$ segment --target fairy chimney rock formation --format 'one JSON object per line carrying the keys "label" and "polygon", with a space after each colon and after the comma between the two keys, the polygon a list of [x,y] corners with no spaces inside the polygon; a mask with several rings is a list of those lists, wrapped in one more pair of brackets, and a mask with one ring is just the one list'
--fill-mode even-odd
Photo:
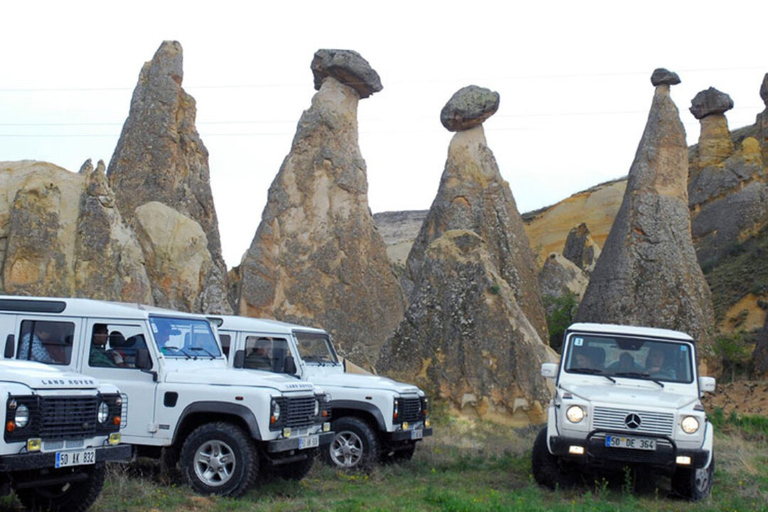
{"label": "fairy chimney rock formation", "polygon": [[404,302],[399,283],[387,257],[385,244],[375,227],[368,203],[367,170],[358,143],[357,109],[359,100],[382,88],[377,74],[360,55],[352,51],[319,50],[311,63],[318,91],[313,97],[311,107],[302,114],[291,148],[270,188],[261,222],[239,269],[241,280],[238,313],[247,316],[266,317],[325,328],[333,335],[342,353],[357,364],[367,367],[375,365],[382,344],[402,318]]}
{"label": "fairy chimney rock formation", "polygon": [[700,92],[693,98],[690,112],[700,121],[699,154],[698,167],[702,168],[711,165],[716,165],[732,154],[734,149],[725,115],[727,111],[733,108],[734,104],[730,96],[710,86],[710,88]]}
{"label": "fairy chimney rock formation", "polygon": [[[406,270],[410,293],[405,317],[382,351],[378,369],[393,376],[416,382],[446,400],[463,413],[520,424],[539,421],[548,395],[547,386],[537,369],[550,357],[550,350],[542,340],[548,339],[543,307],[541,301],[533,254],[509,186],[502,178],[492,153],[487,145],[482,125],[470,125],[468,129],[459,131],[453,136],[439,190],[408,257]],[[467,112],[467,118],[478,119],[484,115],[478,112]],[[459,120],[453,127],[464,124]]]}
{"label": "fairy chimney rock formation", "polygon": [[588,273],[592,272],[600,255],[601,250],[592,237],[586,223],[582,223],[570,231],[566,240],[562,255],[567,259],[574,263],[577,267]]}
{"label": "fairy chimney rock formation", "polygon": [[0,162],[0,182],[2,186],[0,197],[0,260],[2,267],[0,289],[4,293],[17,295],[66,296],[84,296],[102,299],[153,304],[139,245],[115,208],[112,193],[106,183],[103,162],[94,170],[90,161],[86,162],[79,173],[73,173],[49,163],[32,161]]}
{"label": "fairy chimney rock formation", "polygon": [[688,154],[684,129],[677,109],[669,94],[670,80],[658,81],[646,126],[630,171],[623,201],[576,315],[578,321],[640,325],[681,330],[697,339],[706,357],[712,345],[714,321],[710,291],[700,267],[692,244],[687,190]]}
{"label": "fairy chimney rock formation", "polygon": [[[195,127],[196,107],[195,100],[182,89],[183,73],[183,57],[181,45],[175,41],[165,41],[160,46],[153,58],[143,66],[132,99],[129,113],[107,171],[110,187],[114,190],[117,207],[132,227],[137,228],[137,208],[152,202],[159,202],[198,224],[205,235],[206,247],[193,244],[196,250],[205,251],[197,257],[211,260],[212,264],[194,289],[189,289],[186,283],[176,282],[176,274],[157,273],[157,267],[149,269],[149,275],[158,306],[202,312],[225,313],[232,311],[227,299],[226,270],[222,255],[217,219],[210,184],[207,150]],[[162,252],[174,249],[151,245]],[[147,260],[157,260],[154,254],[145,254]],[[143,245],[145,252],[150,246]],[[162,237],[157,242],[162,245]]]}
{"label": "fairy chimney rock formation", "polygon": [[500,95],[496,92],[474,85],[470,85],[459,90],[453,95],[441,111],[440,118],[441,122],[445,128],[452,132],[467,130],[480,125],[497,111],[500,103]]}

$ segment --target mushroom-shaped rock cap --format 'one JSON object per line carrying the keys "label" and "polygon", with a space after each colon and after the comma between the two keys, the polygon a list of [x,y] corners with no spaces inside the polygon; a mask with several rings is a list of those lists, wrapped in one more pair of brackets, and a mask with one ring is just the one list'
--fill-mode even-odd
{"label": "mushroom-shaped rock cap", "polygon": [[760,89],[760,97],[768,107],[768,74],[767,72],[763,79]]}
{"label": "mushroom-shaped rock cap", "polygon": [[733,108],[734,104],[730,96],[712,87],[708,89],[700,92],[692,99],[690,111],[696,119],[701,119],[707,116],[715,114],[723,114],[727,111]]}
{"label": "mushroom-shaped rock cap", "polygon": [[329,76],[356,90],[361,98],[365,98],[383,89],[379,75],[360,54],[351,50],[320,49],[315,54],[311,66],[314,77],[314,88],[319,90],[324,80]]}
{"label": "mushroom-shaped rock cap", "polygon": [[675,85],[680,83],[681,81],[679,77],[676,73],[670,71],[664,68],[658,68],[653,71],[651,78],[652,86],[667,85]]}
{"label": "mushroom-shaped rock cap", "polygon": [[440,115],[441,122],[446,129],[455,132],[469,129],[481,124],[498,110],[501,96],[496,92],[474,85],[470,85],[459,90],[453,95],[443,108]]}

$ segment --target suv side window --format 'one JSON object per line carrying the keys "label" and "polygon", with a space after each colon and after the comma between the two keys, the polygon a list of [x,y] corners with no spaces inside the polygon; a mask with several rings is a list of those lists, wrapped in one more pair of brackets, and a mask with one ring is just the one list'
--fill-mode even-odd
{"label": "suv side window", "polygon": [[120,324],[103,322],[94,324],[90,333],[89,341],[88,366],[99,368],[116,368],[129,369],[136,368],[137,355],[141,351],[147,351],[147,343],[142,326],[135,324]]}
{"label": "suv side window", "polygon": [[71,362],[74,330],[74,323],[69,322],[34,320],[23,320],[21,324],[21,332],[17,348],[17,359],[28,360],[57,365],[67,365]]}
{"label": "suv side window", "polygon": [[244,368],[270,371],[278,373],[284,373],[285,360],[286,356],[290,354],[287,342],[284,338],[280,338],[261,336],[246,336]]}

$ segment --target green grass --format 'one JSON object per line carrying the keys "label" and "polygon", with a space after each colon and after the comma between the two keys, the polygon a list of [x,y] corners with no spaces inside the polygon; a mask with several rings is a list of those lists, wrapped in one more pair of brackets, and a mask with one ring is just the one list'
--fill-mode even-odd
{"label": "green grass", "polygon": [[[228,511],[265,511],[290,512],[324,510],[347,511],[526,511],[622,511],[626,510],[675,511],[731,511],[768,510],[768,435],[768,421],[761,417],[726,417],[716,412],[712,415],[719,428],[716,440],[717,468],[712,497],[700,503],[689,503],[670,496],[668,479],[658,477],[653,484],[635,488],[630,473],[618,475],[611,482],[604,479],[570,490],[553,492],[537,487],[530,474],[530,451],[537,428],[515,430],[485,422],[462,419],[442,420],[435,427],[436,435],[423,441],[411,462],[374,468],[369,474],[350,474],[334,470],[318,463],[302,482],[271,481],[263,483],[238,500],[196,496],[183,483],[163,485],[150,466],[111,466],[108,483],[92,510],[96,512],[129,511],[213,512]],[[13,497],[0,499],[0,511],[21,510]]]}

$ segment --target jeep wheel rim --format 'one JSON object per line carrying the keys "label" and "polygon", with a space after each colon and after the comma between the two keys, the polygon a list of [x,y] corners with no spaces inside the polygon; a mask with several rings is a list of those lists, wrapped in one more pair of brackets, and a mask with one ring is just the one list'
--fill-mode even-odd
{"label": "jeep wheel rim", "polygon": [[709,487],[711,475],[710,472],[710,466],[700,469],[696,469],[694,473],[694,485],[696,489],[699,493],[706,493]]}
{"label": "jeep wheel rim", "polygon": [[363,457],[363,441],[358,435],[350,431],[343,431],[336,434],[330,448],[330,455],[334,463],[338,466],[345,468],[352,468],[358,465]]}
{"label": "jeep wheel rim", "polygon": [[232,478],[236,465],[236,458],[231,447],[227,444],[218,440],[204,442],[198,449],[194,461],[194,467],[195,473],[199,480],[205,484],[212,487],[218,487],[224,485]]}

